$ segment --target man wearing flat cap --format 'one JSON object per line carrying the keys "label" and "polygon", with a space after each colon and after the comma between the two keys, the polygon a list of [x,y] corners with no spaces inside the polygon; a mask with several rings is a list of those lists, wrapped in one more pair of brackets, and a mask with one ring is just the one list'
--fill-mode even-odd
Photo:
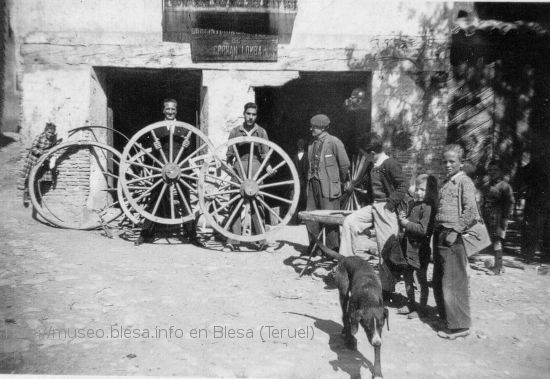
{"label": "man wearing flat cap", "polygon": [[[343,144],[339,139],[329,134],[327,130],[330,124],[330,120],[325,114],[316,114],[310,121],[313,140],[308,147],[308,156],[309,164],[307,194],[307,205],[306,210],[340,210],[340,197],[342,193],[342,183],[347,180],[350,162]],[[335,250],[338,246],[338,226],[326,227],[326,246]],[[311,248],[315,242],[320,230],[319,222],[308,221],[306,223]]]}

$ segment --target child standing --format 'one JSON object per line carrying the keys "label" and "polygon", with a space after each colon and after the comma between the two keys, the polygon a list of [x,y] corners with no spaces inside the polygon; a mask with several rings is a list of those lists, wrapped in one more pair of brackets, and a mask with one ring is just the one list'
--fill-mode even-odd
{"label": "child standing", "polygon": [[421,174],[415,179],[414,203],[407,214],[403,211],[399,213],[399,221],[405,232],[401,244],[407,265],[404,269],[404,277],[408,301],[408,305],[403,307],[398,310],[398,314],[408,314],[408,318],[417,318],[418,316],[415,300],[414,279],[415,272],[420,286],[420,310],[426,308],[429,291],[427,280],[427,270],[431,253],[430,241],[432,237],[438,192],[437,187],[437,181],[435,177],[427,174]]}
{"label": "child standing", "polygon": [[503,263],[503,259],[502,242],[505,238],[508,221],[513,211],[514,204],[515,200],[511,186],[502,178],[502,165],[500,161],[496,160],[492,160],[488,166],[489,183],[482,187],[482,216],[484,220],[491,238],[492,246],[495,258],[495,265],[489,270],[489,274],[495,275],[499,275],[504,272]]}
{"label": "child standing", "polygon": [[467,271],[468,259],[462,239],[461,234],[474,224],[479,216],[475,194],[475,186],[471,179],[461,170],[464,151],[462,147],[456,144],[446,145],[443,151],[443,160],[447,179],[439,191],[434,231],[434,254],[433,291],[439,315],[446,328],[438,332],[439,337],[453,340],[460,337],[467,337],[471,326],[469,280]]}
{"label": "child standing", "polygon": [[[23,203],[25,207],[28,207],[30,203],[30,193],[29,186],[33,184],[27,183],[32,169],[39,159],[42,154],[43,154],[57,143],[56,125],[52,123],[46,123],[45,127],[43,132],[35,138],[27,155],[24,165],[21,170],[17,183],[17,189],[23,191]],[[48,171],[43,174],[42,181],[53,181],[51,171]]]}

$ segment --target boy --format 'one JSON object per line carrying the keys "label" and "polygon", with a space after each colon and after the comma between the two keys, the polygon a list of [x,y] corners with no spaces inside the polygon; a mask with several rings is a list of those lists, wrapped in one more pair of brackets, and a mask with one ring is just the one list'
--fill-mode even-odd
{"label": "boy", "polygon": [[446,180],[439,192],[438,207],[435,221],[434,242],[434,259],[433,290],[439,316],[446,324],[446,329],[438,332],[440,338],[453,339],[468,336],[471,323],[469,297],[469,279],[467,273],[468,260],[461,236],[466,229],[475,223],[478,216],[474,182],[461,170],[464,151],[462,147],[456,144],[446,145],[444,152],[444,162],[446,173]]}
{"label": "boy", "polygon": [[502,162],[493,159],[488,166],[489,183],[482,187],[482,215],[491,238],[492,246],[495,258],[494,266],[489,270],[489,274],[495,275],[499,275],[504,272],[503,263],[503,259],[502,242],[505,238],[508,221],[513,211],[515,200],[511,186],[502,178]]}

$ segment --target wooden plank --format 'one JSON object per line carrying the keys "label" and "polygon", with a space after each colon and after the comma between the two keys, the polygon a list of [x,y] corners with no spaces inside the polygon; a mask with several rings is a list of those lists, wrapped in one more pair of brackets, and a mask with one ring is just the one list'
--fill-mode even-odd
{"label": "wooden plank", "polygon": [[341,210],[337,211],[333,210],[315,210],[311,211],[305,211],[299,212],[298,216],[301,220],[306,221],[311,221],[320,222],[324,224],[337,225],[342,225],[346,216],[350,215],[354,211],[347,211]]}
{"label": "wooden plank", "polygon": [[[56,67],[62,67],[84,65],[93,66],[135,67],[163,69],[161,68],[184,68],[230,70],[254,70],[258,71],[285,70],[320,71],[369,71],[382,70],[388,62],[401,62],[408,71],[445,71],[447,67],[446,59],[425,59],[422,67],[410,65],[410,58],[389,57],[382,54],[374,54],[370,51],[363,49],[354,50],[351,57],[350,49],[294,48],[284,45],[278,45],[278,62],[192,62],[190,44],[164,43],[141,45],[114,45],[100,44],[78,45],[58,45],[54,39],[49,43],[26,43],[21,46],[21,54],[27,67],[31,67],[35,65],[46,65]],[[362,59],[362,57],[373,57],[368,59]]]}

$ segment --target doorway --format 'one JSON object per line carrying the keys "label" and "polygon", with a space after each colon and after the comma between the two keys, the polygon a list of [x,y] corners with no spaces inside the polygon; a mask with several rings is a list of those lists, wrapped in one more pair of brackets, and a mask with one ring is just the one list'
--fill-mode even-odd
{"label": "doorway", "polygon": [[[368,72],[301,72],[300,77],[280,87],[256,87],[256,101],[259,108],[258,123],[266,128],[270,139],[279,145],[288,153],[292,155],[296,150],[296,141],[301,138],[308,142],[311,138],[309,127],[309,121],[312,116],[319,113],[327,114],[331,121],[329,132],[342,140],[350,157],[356,154],[356,141],[361,134],[370,131],[371,122],[370,118],[372,73]],[[343,107],[345,99],[349,98],[353,89],[358,87],[364,88],[367,95],[368,111],[360,113],[349,112]]]}
{"label": "doorway", "polygon": [[[164,98],[174,98],[178,103],[178,110],[177,119],[195,126],[199,125],[200,90],[202,82],[202,70],[156,69],[96,67],[95,71],[107,96],[108,117],[107,124],[130,138],[143,127],[163,119],[162,108]],[[123,138],[115,134],[113,138],[113,145],[117,150],[122,151],[127,142]]]}

